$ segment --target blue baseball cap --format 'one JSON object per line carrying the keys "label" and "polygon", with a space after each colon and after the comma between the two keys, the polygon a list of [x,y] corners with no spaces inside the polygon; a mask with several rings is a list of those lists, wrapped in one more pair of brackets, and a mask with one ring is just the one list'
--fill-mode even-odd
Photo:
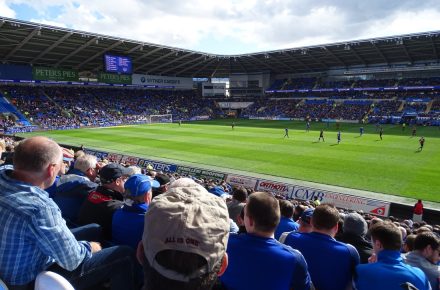
{"label": "blue baseball cap", "polygon": [[145,175],[141,174],[135,174],[128,178],[124,185],[127,195],[134,197],[143,195],[147,192],[153,187],[156,188],[160,187],[160,183],[156,181]]}
{"label": "blue baseball cap", "polygon": [[208,191],[213,194],[220,197],[226,194],[226,192],[224,190],[221,186],[215,186],[211,188]]}
{"label": "blue baseball cap", "polygon": [[305,210],[304,211],[301,215],[300,218],[304,223],[310,224],[310,220],[313,215],[314,209],[315,208],[309,208]]}

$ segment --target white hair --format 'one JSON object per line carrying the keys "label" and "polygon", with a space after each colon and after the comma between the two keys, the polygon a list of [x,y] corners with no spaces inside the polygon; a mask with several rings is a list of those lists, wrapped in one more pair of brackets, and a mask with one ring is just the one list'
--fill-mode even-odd
{"label": "white hair", "polygon": [[79,170],[84,173],[90,168],[96,168],[97,163],[97,159],[95,156],[87,154],[85,154],[77,158],[76,162],[75,160],[74,168]]}

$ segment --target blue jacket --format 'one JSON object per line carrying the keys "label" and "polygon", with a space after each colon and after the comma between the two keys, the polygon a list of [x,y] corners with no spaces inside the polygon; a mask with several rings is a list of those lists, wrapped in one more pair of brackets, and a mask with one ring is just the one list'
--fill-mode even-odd
{"label": "blue jacket", "polygon": [[299,227],[299,224],[298,224],[291,219],[285,217],[281,217],[280,221],[274,235],[275,239],[278,240],[282,233],[286,232],[297,231],[298,231]]}
{"label": "blue jacket", "polygon": [[230,234],[227,249],[229,263],[225,273],[220,278],[223,285],[227,290],[241,290],[245,289],[260,290],[287,290],[291,289],[300,290],[306,290],[310,289],[310,278],[304,258],[300,252],[280,243],[274,239],[261,237],[251,234]]}
{"label": "blue jacket", "polygon": [[142,240],[142,236],[144,228],[144,224],[145,214],[149,206],[145,203],[139,204],[129,204],[127,200],[123,207],[115,211],[113,215],[112,226],[112,241],[116,244],[123,245],[127,245],[136,250],[138,243]]}
{"label": "blue jacket", "polygon": [[360,259],[357,250],[351,245],[336,241],[335,239],[328,235],[315,232],[310,233],[291,233],[286,237],[285,244],[290,246],[295,249],[299,250],[303,255],[308,265],[309,272],[313,283],[317,290],[337,290],[346,289],[348,285],[352,285],[352,279],[354,272],[355,266],[359,264]]}
{"label": "blue jacket", "polygon": [[425,274],[419,269],[405,264],[402,259],[399,251],[387,250],[382,250],[377,255],[377,262],[370,264],[361,264],[356,267],[355,280],[356,290],[368,290],[372,289],[377,290],[402,290],[401,285],[407,282],[411,283],[419,290],[431,290],[429,282]]}
{"label": "blue jacket", "polygon": [[52,197],[55,202],[61,210],[63,217],[67,220],[71,222],[76,222],[78,217],[79,211],[82,204],[87,197],[89,193],[97,188],[98,184],[90,181],[81,171],[75,169],[71,171],[71,174],[62,175],[56,182],[56,187]]}

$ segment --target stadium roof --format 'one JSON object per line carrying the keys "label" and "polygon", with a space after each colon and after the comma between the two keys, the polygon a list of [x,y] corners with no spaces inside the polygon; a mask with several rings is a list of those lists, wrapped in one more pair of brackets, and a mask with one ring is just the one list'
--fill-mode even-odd
{"label": "stadium roof", "polygon": [[103,53],[131,56],[134,73],[189,77],[228,77],[232,74],[263,72],[270,72],[275,74],[320,72],[336,68],[367,67],[381,65],[385,66],[398,63],[410,65],[421,62],[440,62],[440,31],[361,40],[304,47],[238,55],[217,55],[103,35],[0,17],[0,61],[4,63],[29,64],[36,66],[59,67],[94,72],[103,71]]}

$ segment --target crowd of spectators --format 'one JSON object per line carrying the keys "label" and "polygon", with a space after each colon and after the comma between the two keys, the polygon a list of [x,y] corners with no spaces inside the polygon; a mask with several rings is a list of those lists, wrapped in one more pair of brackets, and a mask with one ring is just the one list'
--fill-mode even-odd
{"label": "crowd of spectators", "polygon": [[418,86],[436,86],[440,85],[440,77],[420,78],[407,78],[397,79],[393,78],[389,79],[371,79],[367,80],[359,79],[337,79],[339,80],[312,77],[304,78],[276,79],[270,87],[269,90],[282,90],[305,89],[344,88],[382,88],[386,87],[409,86],[417,87]]}
{"label": "crowd of spectators", "polygon": [[121,124],[144,123],[148,121],[148,116],[155,115],[172,114],[174,119],[181,120],[189,120],[196,116],[218,117],[223,114],[214,101],[198,97],[193,91],[174,91],[127,89],[95,88],[71,87],[38,87],[16,86],[1,86],[0,90],[5,96],[9,97],[12,103],[33,123],[44,129],[61,128],[68,126],[102,126],[106,124]]}
{"label": "crowd of spectators", "polygon": [[[59,86],[38,86],[6,85],[0,87],[0,92],[27,117],[30,122],[42,129],[57,129],[146,123],[150,121],[149,116],[171,114],[174,120],[191,120],[199,118],[205,119],[226,117],[227,113],[219,107],[218,102],[245,101],[232,99],[210,99],[199,97],[195,91],[146,90],[134,88],[94,88]],[[310,94],[270,94],[264,97],[248,99],[252,104],[238,113],[243,118],[253,117],[266,118],[295,118],[315,120],[329,119],[346,120],[362,120],[392,122],[390,116],[400,117],[406,114],[417,114],[417,123],[435,125],[439,123],[438,91],[420,92],[356,92],[344,91],[342,92],[326,92]],[[22,123],[2,122],[3,128],[21,128]],[[428,102],[412,102],[407,99],[434,100],[432,107],[427,113]],[[306,83],[312,79],[303,78],[300,83]],[[402,110],[398,103],[405,101],[405,105]]]}
{"label": "crowd of spectators", "polygon": [[326,118],[334,119],[353,120],[362,120],[366,116],[370,109],[371,101],[345,101],[335,106],[330,110],[326,116]]}
{"label": "crowd of spectators", "polygon": [[[418,212],[419,218],[400,220],[393,217],[383,218],[364,213],[339,209],[316,198],[312,200],[289,200],[285,196],[262,192],[254,192],[253,188],[235,187],[222,180],[198,178],[174,173],[157,172],[149,165],[143,168],[128,164],[120,164],[63,148],[45,137],[33,137],[19,143],[8,137],[0,143],[15,146],[14,155],[5,167],[0,168],[1,205],[0,218],[2,222],[0,243],[0,278],[12,289],[31,289],[39,272],[47,270],[60,274],[77,289],[94,288],[105,285],[115,289],[149,289],[299,289],[349,289],[353,283],[357,289],[400,289],[406,283],[420,289],[439,289],[440,267],[440,224],[430,225],[423,221],[423,206]],[[79,207],[66,207],[66,198],[80,200]]]}

